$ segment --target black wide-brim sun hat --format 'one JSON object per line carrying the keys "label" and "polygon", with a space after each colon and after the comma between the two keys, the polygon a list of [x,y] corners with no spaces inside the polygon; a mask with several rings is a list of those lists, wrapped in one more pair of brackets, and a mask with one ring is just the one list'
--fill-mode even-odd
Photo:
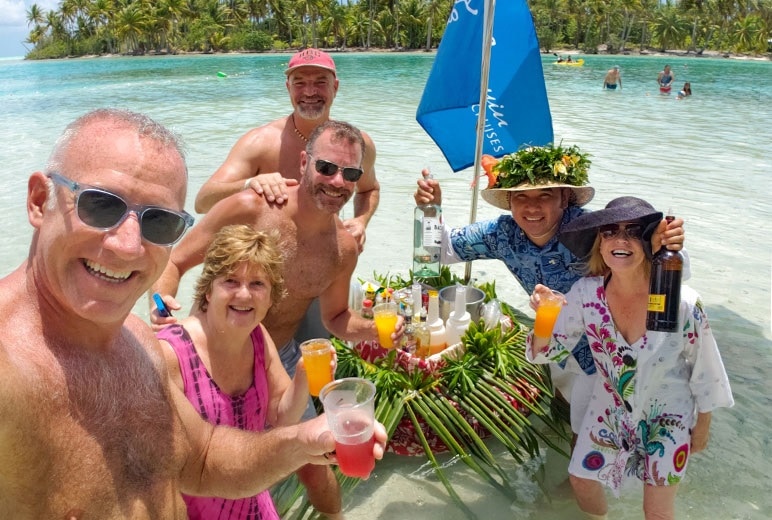
{"label": "black wide-brim sun hat", "polygon": [[608,203],[604,209],[596,211],[589,211],[570,222],[560,230],[559,241],[564,244],[576,257],[584,259],[590,254],[598,232],[599,228],[606,225],[624,222],[644,222],[644,232],[642,238],[644,250],[650,259],[651,251],[650,240],[656,228],[663,217],[663,213],[656,211],[647,201],[634,197],[627,196],[614,199]]}

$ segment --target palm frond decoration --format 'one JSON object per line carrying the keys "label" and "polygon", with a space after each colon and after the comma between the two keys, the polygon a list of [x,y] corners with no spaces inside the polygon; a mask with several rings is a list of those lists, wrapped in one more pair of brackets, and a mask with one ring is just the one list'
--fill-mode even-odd
{"label": "palm frond decoration", "polygon": [[[333,339],[338,355],[337,377],[362,377],[373,381],[376,386],[376,418],[385,425],[391,439],[400,424],[411,424],[415,437],[436,476],[455,503],[472,519],[475,515],[464,505],[437,460],[434,446],[443,445],[449,453],[468,466],[494,489],[510,495],[514,492],[509,477],[486,445],[485,438],[489,436],[501,443],[519,464],[539,455],[540,442],[568,456],[554,438],[569,440],[564,417],[554,413],[552,388],[548,373],[543,365],[531,365],[525,358],[525,341],[528,330],[511,307],[502,303],[502,311],[512,319],[513,326],[503,331],[500,327],[486,328],[483,320],[471,324],[462,339],[461,355],[445,358],[445,364],[433,372],[408,369],[396,360],[396,349],[384,357],[373,360],[363,359],[358,352],[339,340]],[[290,483],[283,486],[281,495],[274,489],[274,498],[282,518],[317,518],[305,499],[292,517],[283,516],[298,499]],[[398,289],[411,285],[412,281],[396,277],[376,277],[379,283]],[[360,481],[338,474],[345,497]],[[495,298],[495,285],[479,286],[486,294],[486,299]],[[456,283],[449,272],[443,272],[435,282]]]}

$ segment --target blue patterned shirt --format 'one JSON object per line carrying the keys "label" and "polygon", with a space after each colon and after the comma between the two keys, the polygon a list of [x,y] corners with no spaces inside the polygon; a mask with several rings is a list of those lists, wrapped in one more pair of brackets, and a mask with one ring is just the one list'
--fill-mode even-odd
{"label": "blue patterned shirt", "polygon": [[[517,224],[512,216],[508,214],[489,220],[450,230],[449,236],[451,248],[442,247],[449,254],[443,255],[443,262],[468,261],[483,259],[497,259],[503,262],[528,294],[532,293],[536,284],[540,283],[566,294],[575,282],[582,277],[582,266],[580,260],[558,241],[557,234],[541,248],[531,241]],[[588,374],[593,374],[595,370],[591,352],[585,336],[577,345],[572,352],[582,370]],[[584,209],[571,205],[564,211],[560,228],[584,213]]]}

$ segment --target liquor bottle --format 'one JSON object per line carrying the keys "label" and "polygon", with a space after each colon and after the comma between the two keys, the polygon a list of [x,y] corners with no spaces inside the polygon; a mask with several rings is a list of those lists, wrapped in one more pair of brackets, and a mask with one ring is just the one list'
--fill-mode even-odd
{"label": "liquor bottle", "polygon": [[[442,233],[442,213],[441,206],[436,204],[418,204],[414,211],[414,241],[413,264],[413,275],[421,278],[436,277],[440,276],[440,257]],[[430,174],[427,179],[431,178]]]}
{"label": "liquor bottle", "polygon": [[[680,296],[683,262],[683,255],[678,251],[672,251],[662,246],[652,259],[649,293],[647,311],[646,328],[651,331],[674,332],[678,330],[678,324],[680,305]],[[666,220],[669,224],[674,218],[669,210]]]}
{"label": "liquor bottle", "polygon": [[428,327],[426,324],[427,316],[426,309],[421,307],[418,315],[415,315],[414,327],[416,342],[416,348],[415,353],[418,357],[425,358],[430,355],[430,332]]}
{"label": "liquor bottle", "polygon": [[374,319],[373,310],[373,300],[367,298],[362,301],[361,316],[367,319]]}
{"label": "liquor bottle", "polygon": [[423,300],[422,287],[420,283],[413,283],[411,287],[411,293],[413,304],[413,311],[414,321],[420,314],[421,310],[423,307]]}
{"label": "liquor bottle", "polygon": [[447,347],[447,341],[445,325],[439,314],[439,300],[438,291],[434,290],[429,290],[429,302],[427,320],[427,324],[430,334],[430,341],[429,350],[431,355],[441,352]]}
{"label": "liquor bottle", "polygon": [[454,311],[450,312],[446,325],[447,337],[447,343],[449,346],[460,342],[462,337],[468,328],[471,321],[471,316],[466,307],[466,287],[462,285],[458,284],[455,289]]}
{"label": "liquor bottle", "polygon": [[416,347],[417,341],[415,331],[415,327],[412,321],[412,306],[405,308],[404,315],[404,330],[402,338],[402,349],[407,352],[413,355],[416,351]]}

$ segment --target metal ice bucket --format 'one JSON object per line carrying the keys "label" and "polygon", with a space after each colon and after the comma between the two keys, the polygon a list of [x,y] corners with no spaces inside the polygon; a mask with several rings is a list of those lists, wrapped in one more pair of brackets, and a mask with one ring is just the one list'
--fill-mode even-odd
{"label": "metal ice bucket", "polygon": [[[470,314],[472,321],[479,321],[481,309],[484,302],[485,295],[483,291],[473,286],[466,286],[465,294],[466,298],[466,310]],[[452,285],[444,288],[439,291],[439,299],[440,315],[445,322],[448,318],[455,307],[455,301],[456,285]]]}

